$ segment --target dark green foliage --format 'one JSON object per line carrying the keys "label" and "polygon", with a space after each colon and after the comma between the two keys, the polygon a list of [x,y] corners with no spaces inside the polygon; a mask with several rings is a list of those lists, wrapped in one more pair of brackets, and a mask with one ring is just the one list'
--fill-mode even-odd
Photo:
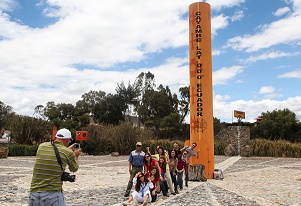
{"label": "dark green foliage", "polygon": [[125,88],[124,82],[122,80],[121,84],[117,84],[116,92],[119,97],[123,100],[124,106],[124,110],[123,112],[124,116],[127,115],[131,114],[130,107],[130,106],[134,106],[135,109],[137,107],[139,102],[138,99],[140,95],[141,89],[141,85],[138,84],[138,81],[131,85],[129,81],[127,88],[126,86]]}
{"label": "dark green foliage", "polygon": [[220,119],[214,117],[213,119],[214,129],[214,134],[216,135],[220,133],[221,131],[227,127],[227,124],[225,122],[221,122]]}
{"label": "dark green foliage", "polygon": [[11,136],[13,141],[19,144],[27,144],[29,145],[42,142],[46,140],[48,141],[50,138],[50,132],[52,127],[50,123],[42,119],[38,118],[34,118],[27,116],[23,116],[11,114],[7,116],[7,124],[6,128],[11,131]]}
{"label": "dark green foliage", "polygon": [[94,120],[99,123],[105,124],[109,124],[118,125],[121,121],[125,120],[124,119],[123,111],[127,110],[126,109],[126,105],[125,104],[124,99],[117,95],[108,94],[104,99],[104,100],[96,104],[95,103],[94,112]]}
{"label": "dark green foliage", "polygon": [[4,102],[0,101],[0,130],[1,130],[6,127],[7,123],[7,115],[8,117],[11,112],[12,114],[12,107],[3,103]]}
{"label": "dark green foliage", "polygon": [[274,140],[287,140],[293,142],[301,141],[300,140],[300,129],[301,127],[299,121],[296,117],[296,114],[292,112],[288,109],[278,110],[277,109],[270,112],[262,113],[262,119],[258,124],[256,129],[257,135],[257,137],[261,137],[265,139]]}
{"label": "dark green foliage", "polygon": [[179,103],[178,101],[179,107],[179,113],[181,117],[181,118],[180,122],[183,123],[185,118],[189,112],[190,108],[190,87],[188,86],[183,87],[179,88],[180,98]]}
{"label": "dark green foliage", "polygon": [[9,152],[8,156],[35,156],[38,148],[38,145],[30,145],[14,144],[9,144],[8,146]]}

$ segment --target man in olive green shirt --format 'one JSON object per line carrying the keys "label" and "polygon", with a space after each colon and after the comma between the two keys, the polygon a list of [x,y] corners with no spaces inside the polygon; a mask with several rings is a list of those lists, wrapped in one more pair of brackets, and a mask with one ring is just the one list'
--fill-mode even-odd
{"label": "man in olive green shirt", "polygon": [[[30,189],[29,206],[44,205],[64,206],[65,204],[64,196],[62,191],[62,187],[63,183],[61,180],[62,173],[63,173],[62,169],[57,160],[53,145],[49,142],[45,142],[40,145],[37,152],[35,164],[33,169],[33,173],[31,185]],[[71,132],[67,129],[60,129],[56,134],[54,144],[57,148],[62,162],[62,166],[65,171],[66,164],[71,172],[77,172],[79,166],[77,161],[82,149],[74,150],[74,144],[69,147],[68,146],[72,139],[71,136]]]}

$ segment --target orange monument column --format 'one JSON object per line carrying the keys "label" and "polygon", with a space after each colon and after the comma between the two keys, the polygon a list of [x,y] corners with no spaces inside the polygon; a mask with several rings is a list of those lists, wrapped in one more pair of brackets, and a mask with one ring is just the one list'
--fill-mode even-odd
{"label": "orange monument column", "polygon": [[213,117],[213,105],[212,82],[212,60],[211,37],[211,21],[210,6],[208,3],[200,2],[189,5],[189,24],[190,68],[190,146],[193,142],[197,142],[197,148],[194,149],[196,153],[199,149],[199,159],[192,157],[189,164],[201,164],[205,166],[205,170],[206,178],[211,179],[213,178],[214,168],[214,150]]}

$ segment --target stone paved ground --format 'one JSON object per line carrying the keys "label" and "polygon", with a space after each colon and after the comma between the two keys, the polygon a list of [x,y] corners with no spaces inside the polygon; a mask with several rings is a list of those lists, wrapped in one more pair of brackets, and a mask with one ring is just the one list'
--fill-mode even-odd
{"label": "stone paved ground", "polygon": [[[253,157],[242,157],[227,167],[224,171],[224,180],[209,180],[206,182],[189,182],[189,187],[182,190],[179,195],[171,196],[164,201],[160,195],[157,202],[152,204],[154,206],[160,205],[164,206],[179,205],[205,205],[212,206],[237,205],[241,206],[246,205],[254,206],[261,205],[275,206],[282,205],[301,205],[301,159],[287,158]],[[128,181],[129,175],[127,171],[127,156],[113,157],[109,156],[82,156],[80,159],[80,170],[76,173],[77,179],[75,183],[65,183],[63,187],[66,198],[67,205],[120,205],[125,199],[123,196]],[[10,157],[7,159],[0,159],[0,205],[27,205],[28,189],[30,185],[31,175],[34,162],[34,157]],[[229,157],[221,156],[215,156],[215,162],[216,168],[229,159]]]}

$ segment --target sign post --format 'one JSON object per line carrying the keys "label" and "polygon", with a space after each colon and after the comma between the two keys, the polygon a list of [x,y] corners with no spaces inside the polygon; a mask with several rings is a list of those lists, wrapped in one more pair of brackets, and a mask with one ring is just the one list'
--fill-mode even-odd
{"label": "sign post", "polygon": [[245,119],[245,112],[234,110],[234,118],[235,116],[238,120],[238,124],[239,124],[237,128],[238,132],[237,139],[237,151],[239,156],[241,151],[240,146],[240,139],[241,133],[240,128],[241,130],[240,126],[241,128],[241,119]]}
{"label": "sign post", "polygon": [[206,178],[211,179],[213,178],[214,168],[214,145],[213,122],[213,105],[212,82],[212,60],[211,37],[211,21],[210,4],[203,2],[198,2],[190,5],[189,8],[189,43],[190,51],[189,55],[190,61],[190,144],[196,142],[198,147],[194,150],[199,150],[199,159],[193,156],[190,160],[190,164],[201,164],[205,166],[205,170]]}

